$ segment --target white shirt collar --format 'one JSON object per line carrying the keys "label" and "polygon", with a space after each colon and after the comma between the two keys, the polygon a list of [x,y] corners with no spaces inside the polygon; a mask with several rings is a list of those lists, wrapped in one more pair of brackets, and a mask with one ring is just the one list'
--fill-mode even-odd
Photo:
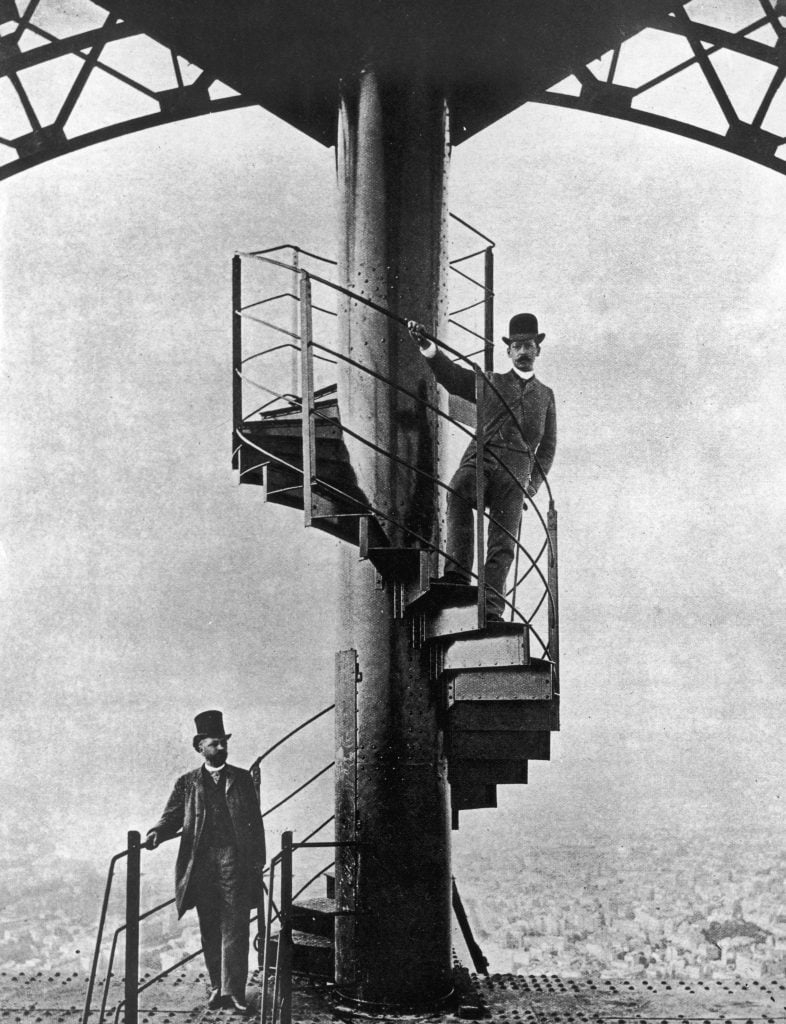
{"label": "white shirt collar", "polygon": [[530,380],[534,375],[534,371],[522,371],[518,370],[515,366],[511,366],[515,374],[524,380]]}

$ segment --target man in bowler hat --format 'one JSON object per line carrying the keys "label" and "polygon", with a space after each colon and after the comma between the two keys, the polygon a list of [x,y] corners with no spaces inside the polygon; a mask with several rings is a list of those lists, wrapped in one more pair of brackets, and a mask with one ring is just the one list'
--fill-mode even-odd
{"label": "man in bowler hat", "polygon": [[225,733],[222,712],[210,709],[196,716],[193,746],[204,760],[204,765],[178,778],[160,820],[148,831],[145,844],[150,850],[182,829],[176,865],[176,904],[179,916],[194,906],[197,910],[206,965],[211,983],[208,1008],[228,1007],[242,1013],[247,1012],[245,989],[248,969],[250,908],[257,905],[265,857],[265,834],[257,796],[250,772],[226,763],[230,734]]}
{"label": "man in bowler hat", "polygon": [[[486,589],[486,617],[488,622],[503,621],[505,584],[515,550],[515,542],[526,497],[534,495],[551,467],[556,449],[556,419],[554,393],[534,376],[534,368],[545,334],[539,332],[537,319],[532,313],[519,313],[510,320],[508,337],[503,337],[512,366],[506,373],[491,373],[491,386],[485,388],[483,424],[485,500],[490,516],[485,567]],[[440,583],[469,584],[474,555],[473,510],[476,498],[477,441],[471,440],[449,485],[447,500],[446,569]],[[407,328],[429,362],[437,381],[451,393],[476,403],[474,371],[450,360],[425,335],[425,327],[411,320]]]}

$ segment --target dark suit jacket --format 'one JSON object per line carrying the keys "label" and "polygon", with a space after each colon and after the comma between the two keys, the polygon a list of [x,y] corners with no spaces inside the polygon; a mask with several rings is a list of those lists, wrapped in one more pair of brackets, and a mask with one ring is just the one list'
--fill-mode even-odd
{"label": "dark suit jacket", "polygon": [[[537,462],[532,470],[531,485],[536,491],[552,465],[556,449],[556,411],[553,391],[534,377],[525,383],[512,369],[505,374],[492,373],[490,379],[494,387],[486,386],[483,416],[484,428],[483,432],[484,444],[497,452],[502,461],[508,461],[504,452],[517,453],[528,451],[537,455]],[[438,350],[435,356],[429,360],[436,380],[450,392],[476,403],[474,371],[453,362]],[[462,464],[474,461],[475,443],[473,439],[462,458]]]}
{"label": "dark suit jacket", "polygon": [[[200,852],[206,816],[203,769],[200,767],[178,778],[160,820],[150,831],[155,831],[161,840],[170,838],[183,828],[176,864],[176,903],[179,916],[195,905],[194,865]],[[250,907],[257,903],[262,870],[265,862],[265,841],[264,828],[255,788],[250,773],[243,769],[226,764],[226,799],[237,842],[241,881]]]}

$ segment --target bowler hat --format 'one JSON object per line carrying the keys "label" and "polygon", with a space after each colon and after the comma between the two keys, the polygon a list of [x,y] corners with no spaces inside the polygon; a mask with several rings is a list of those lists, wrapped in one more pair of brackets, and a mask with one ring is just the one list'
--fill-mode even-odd
{"label": "bowler hat", "polygon": [[196,738],[208,737],[215,738],[221,738],[228,739],[232,735],[225,733],[224,728],[222,712],[218,710],[209,710],[196,715],[195,720],[196,734]]}
{"label": "bowler hat", "polygon": [[506,342],[510,342],[510,340],[516,337],[536,337],[538,344],[545,338],[545,333],[539,333],[537,317],[533,314],[529,313],[520,313],[515,315],[510,319],[509,326],[509,336],[502,339]]}

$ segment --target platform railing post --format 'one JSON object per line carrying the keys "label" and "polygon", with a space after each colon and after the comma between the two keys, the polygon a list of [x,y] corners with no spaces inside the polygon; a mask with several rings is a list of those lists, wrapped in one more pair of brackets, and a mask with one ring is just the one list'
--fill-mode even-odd
{"label": "platform railing post", "polygon": [[311,294],[311,280],[307,273],[300,271],[300,339],[302,395],[301,417],[302,423],[303,489],[304,523],[310,527],[312,519],[312,487],[316,474],[314,409],[313,346]]}
{"label": "platform railing post", "polygon": [[476,422],[476,538],[478,590],[477,607],[479,629],[484,629],[486,625],[486,609],[485,534],[485,493],[484,460],[485,451],[484,432],[485,375],[476,365],[475,370]]}
{"label": "platform railing post", "polygon": [[494,354],[494,258],[493,249],[490,245],[485,251],[484,258],[484,284],[485,288],[484,303],[484,335],[485,339],[484,368],[487,373],[493,372]]}
{"label": "platform railing post", "polygon": [[239,455],[237,451],[238,432],[242,424],[242,381],[241,377],[242,355],[242,321],[240,313],[242,302],[242,274],[241,257],[236,254],[232,261],[232,404],[233,412],[232,465],[233,469],[239,468]]}
{"label": "platform railing post", "polygon": [[279,935],[279,969],[277,973],[279,980],[280,1006],[279,1019],[280,1024],[291,1024],[292,994],[292,903],[293,839],[291,831],[286,831],[282,833],[281,866],[281,898],[280,915],[281,925]]}
{"label": "platform railing post", "polygon": [[139,831],[128,831],[128,842],[126,901],[125,972],[124,1024],[137,1024],[138,1017],[139,951],[140,880],[141,874],[141,837]]}

